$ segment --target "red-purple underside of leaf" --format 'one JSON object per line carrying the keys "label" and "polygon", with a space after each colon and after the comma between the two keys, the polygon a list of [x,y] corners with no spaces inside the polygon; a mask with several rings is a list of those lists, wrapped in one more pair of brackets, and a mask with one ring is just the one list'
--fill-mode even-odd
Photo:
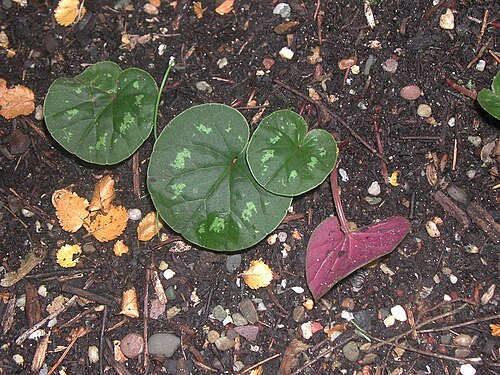
{"label": "red-purple underside of leaf", "polygon": [[320,298],[338,282],[357,269],[378,258],[391,252],[403,239],[410,230],[410,223],[404,217],[392,217],[359,229],[346,235],[342,230],[337,217],[332,217],[323,221],[314,231],[308,244],[306,259],[306,273],[307,283],[315,299]]}

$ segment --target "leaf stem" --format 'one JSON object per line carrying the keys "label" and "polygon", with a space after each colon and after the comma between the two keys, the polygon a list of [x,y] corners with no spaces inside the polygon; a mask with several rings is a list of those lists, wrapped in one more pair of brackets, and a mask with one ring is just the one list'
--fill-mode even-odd
{"label": "leaf stem", "polygon": [[170,57],[169,62],[169,64],[165,73],[163,77],[162,82],[160,86],[156,100],[155,106],[154,119],[154,130],[155,142],[158,138],[157,126],[158,116],[158,112],[161,96],[162,93],[172,67],[176,64],[173,57]]}
{"label": "leaf stem", "polygon": [[330,175],[331,189],[334,203],[342,231],[347,235],[350,231],[344,212],[341,202],[340,195],[340,188],[338,184],[338,179],[337,175],[338,171],[338,162]]}

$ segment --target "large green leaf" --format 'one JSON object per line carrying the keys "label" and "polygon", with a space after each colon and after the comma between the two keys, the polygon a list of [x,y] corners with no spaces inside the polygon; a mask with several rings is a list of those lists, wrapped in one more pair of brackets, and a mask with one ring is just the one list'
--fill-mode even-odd
{"label": "large green leaf", "polygon": [[123,70],[114,62],[101,62],[87,68],[82,74],[73,78],[58,78],[51,85],[46,96],[44,106],[45,122],[50,133],[65,149],[86,161],[98,164],[115,164],[131,156],[151,133],[158,89],[155,81],[146,71],[134,68]]}
{"label": "large green leaf", "polygon": [[249,127],[244,117],[236,109],[220,104],[205,104],[189,108],[174,118],[162,132],[154,146],[148,169],[148,187],[154,204],[163,220],[174,230],[180,233],[189,241],[206,248],[219,251],[233,251],[247,248],[255,244],[276,228],[283,219],[291,202],[290,198],[275,195],[266,191],[254,180],[246,163],[245,152],[249,136]]}
{"label": "large green leaf", "polygon": [[492,82],[491,89],[482,89],[479,93],[477,99],[480,105],[489,113],[495,118],[500,120],[500,70],[494,77]]}
{"label": "large green leaf", "polygon": [[301,116],[290,110],[279,110],[264,118],[250,140],[247,155],[247,160],[253,175],[260,185],[272,193],[289,196],[299,195],[319,185],[329,174],[334,168],[338,152],[336,142],[332,135],[323,130],[317,129],[307,132],[307,126],[305,121]]}

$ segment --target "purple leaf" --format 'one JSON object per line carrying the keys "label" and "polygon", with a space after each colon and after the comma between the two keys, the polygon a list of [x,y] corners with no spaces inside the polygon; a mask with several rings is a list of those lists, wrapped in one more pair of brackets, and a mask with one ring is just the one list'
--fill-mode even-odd
{"label": "purple leaf", "polygon": [[307,283],[315,299],[319,299],[339,281],[354,271],[376,259],[393,251],[410,230],[410,223],[403,217],[392,217],[348,233],[343,232],[337,217],[332,217],[323,221],[314,231],[308,243],[306,258],[306,273]]}

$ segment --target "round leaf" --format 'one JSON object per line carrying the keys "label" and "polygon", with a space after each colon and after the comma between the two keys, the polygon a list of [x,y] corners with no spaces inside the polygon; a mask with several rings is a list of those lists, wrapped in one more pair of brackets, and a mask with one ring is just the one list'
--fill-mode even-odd
{"label": "round leaf", "polygon": [[206,104],[192,107],[175,117],[162,132],[155,144],[148,169],[148,187],[154,204],[163,220],[173,229],[183,235],[187,240],[205,248],[221,251],[233,251],[247,248],[255,244],[276,228],[283,219],[291,202],[290,198],[275,195],[266,191],[254,180],[246,163],[245,152],[249,135],[249,127],[244,117],[236,109],[220,104]]}
{"label": "round leaf", "polygon": [[319,185],[329,174],[335,165],[338,151],[336,142],[332,135],[323,130],[317,129],[307,132],[307,126],[305,121],[301,116],[290,110],[281,110],[275,112],[263,119],[250,141],[247,153],[247,158],[252,174],[261,186],[273,193],[288,196],[295,196],[303,193]]}
{"label": "round leaf", "polygon": [[73,78],[58,78],[53,82],[48,91],[44,105],[45,122],[50,133],[67,151],[88,162],[99,164],[115,164],[131,156],[151,133],[158,89],[155,81],[147,72],[134,68],[123,70],[114,62],[101,62],[87,68],[82,74]]}

